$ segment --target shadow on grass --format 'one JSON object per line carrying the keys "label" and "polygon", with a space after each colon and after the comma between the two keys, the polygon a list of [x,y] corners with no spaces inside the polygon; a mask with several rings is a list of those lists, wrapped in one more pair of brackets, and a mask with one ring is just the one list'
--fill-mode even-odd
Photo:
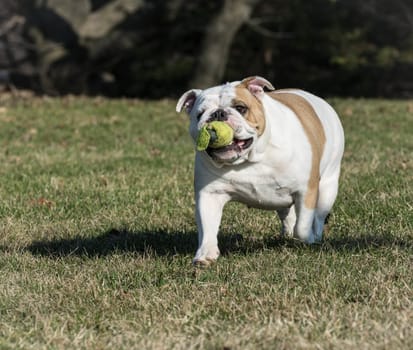
{"label": "shadow on grass", "polygon": [[[164,230],[137,232],[126,230],[112,229],[98,236],[88,238],[82,237],[78,237],[67,239],[49,240],[35,241],[25,249],[36,255],[55,257],[70,256],[102,256],[109,255],[116,252],[131,252],[141,254],[147,254],[159,256],[168,256],[177,255],[194,254],[197,247],[197,232],[172,232]],[[231,253],[245,253],[253,251],[264,250],[268,244],[273,249],[284,244],[285,240],[277,239],[267,241],[262,239],[245,239],[239,234],[224,234],[219,236],[219,243],[222,256]]]}
{"label": "shadow on grass", "polygon": [[[126,230],[112,229],[99,236],[88,238],[79,237],[71,239],[64,239],[34,242],[26,249],[33,254],[52,257],[73,256],[105,256],[117,252],[129,252],[159,256],[166,256],[194,254],[197,246],[197,234],[193,232],[173,232],[162,230],[143,232],[133,232]],[[235,254],[246,254],[266,250],[272,250],[291,249],[297,251],[349,252],[350,253],[395,247],[399,249],[413,249],[413,241],[397,239],[391,236],[375,236],[371,235],[355,237],[348,237],[328,238],[320,244],[310,246],[293,239],[287,239],[279,236],[258,238],[249,236],[245,237],[240,234],[221,234],[219,238],[219,244],[222,255]]]}
{"label": "shadow on grass", "polygon": [[33,242],[27,249],[34,255],[40,255],[56,257],[67,256],[105,256],[117,252],[132,252],[144,254],[154,254],[160,256],[180,254],[186,254],[192,252],[196,244],[196,233],[191,233],[171,232],[162,230],[143,232],[132,232],[128,230],[118,229],[112,229],[98,236],[89,238],[81,237],[74,237],[76,238]]}

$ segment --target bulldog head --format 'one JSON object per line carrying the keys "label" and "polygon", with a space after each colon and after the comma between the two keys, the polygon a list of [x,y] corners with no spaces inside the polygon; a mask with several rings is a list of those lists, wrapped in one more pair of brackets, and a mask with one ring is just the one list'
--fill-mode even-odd
{"label": "bulldog head", "polygon": [[218,148],[212,148],[208,147],[205,152],[216,166],[241,164],[246,161],[255,161],[256,151],[258,140],[264,133],[266,125],[264,110],[262,103],[262,98],[264,94],[264,87],[270,90],[274,90],[273,85],[263,78],[259,77],[250,77],[240,81],[229,83],[204,90],[193,89],[186,92],[180,97],[176,107],[177,112],[184,110],[188,113],[191,119],[189,128],[190,134],[194,141],[197,139],[199,131],[205,124],[215,120],[221,121],[227,123],[234,131],[234,137],[232,143],[224,147]]}

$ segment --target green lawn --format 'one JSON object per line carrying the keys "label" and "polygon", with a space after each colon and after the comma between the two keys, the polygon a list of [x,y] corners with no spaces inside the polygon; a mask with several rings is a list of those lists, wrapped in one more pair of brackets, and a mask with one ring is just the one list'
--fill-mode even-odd
{"label": "green lawn", "polygon": [[279,224],[274,213],[249,209],[234,202],[226,207],[220,233],[221,258],[208,270],[193,269],[191,262],[197,245],[192,184],[193,150],[187,131],[188,117],[174,113],[175,101],[152,102],[95,98],[49,98],[13,99],[0,98],[0,349],[394,349],[412,349],[413,339],[413,101],[332,99],[332,103],[341,116],[346,133],[346,147],[339,195],[322,245],[310,246],[278,238]]}

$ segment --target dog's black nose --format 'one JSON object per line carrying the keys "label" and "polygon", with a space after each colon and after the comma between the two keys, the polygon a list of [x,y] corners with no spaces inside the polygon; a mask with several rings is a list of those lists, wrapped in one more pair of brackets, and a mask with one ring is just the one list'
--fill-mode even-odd
{"label": "dog's black nose", "polygon": [[213,112],[210,116],[210,120],[222,121],[226,121],[228,119],[227,114],[223,109],[217,109],[217,110]]}

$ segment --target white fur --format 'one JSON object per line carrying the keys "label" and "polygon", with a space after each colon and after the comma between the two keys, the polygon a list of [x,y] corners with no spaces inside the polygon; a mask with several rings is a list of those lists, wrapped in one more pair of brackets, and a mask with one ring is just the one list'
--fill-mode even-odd
{"label": "white fur", "polygon": [[[201,91],[196,89],[195,98],[187,110],[191,116],[190,133],[195,141],[199,130],[206,121],[210,114],[218,108],[225,109],[229,114],[228,122],[234,129],[236,138],[254,137],[253,145],[249,150],[233,163],[224,161],[218,163],[212,160],[206,152],[197,152],[195,159],[195,183],[196,217],[198,229],[199,246],[194,259],[195,263],[206,264],[217,259],[219,253],[217,236],[224,206],[229,200],[238,201],[257,208],[276,210],[282,222],[282,233],[296,237],[306,242],[311,243],[321,240],[324,222],[334,203],[337,193],[341,159],[344,151],[344,133],[338,117],[333,108],[323,100],[309,93],[299,90],[290,90],[306,99],[313,107],[319,117],[324,129],[326,140],[320,166],[320,177],[318,201],[315,209],[306,208],[304,202],[312,161],[312,150],[305,132],[298,118],[291,109],[263,93],[254,83],[254,95],[261,100],[265,110],[266,126],[263,134],[259,138],[255,131],[230,105],[235,93],[234,87],[238,82],[231,83]],[[184,94],[178,102],[177,110],[181,110],[187,98]],[[200,111],[205,111],[198,121],[196,117]]]}

